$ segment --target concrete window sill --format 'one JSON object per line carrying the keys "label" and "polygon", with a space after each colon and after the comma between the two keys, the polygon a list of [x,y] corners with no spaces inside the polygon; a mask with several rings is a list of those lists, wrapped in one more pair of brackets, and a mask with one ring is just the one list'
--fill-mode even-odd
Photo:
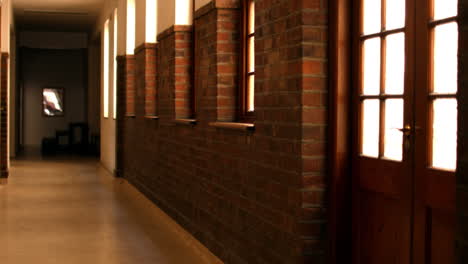
{"label": "concrete window sill", "polygon": [[243,131],[249,131],[251,132],[255,130],[255,125],[251,123],[247,123],[229,122],[212,122],[208,124],[210,125],[210,126],[218,128],[234,130]]}
{"label": "concrete window sill", "polygon": [[197,120],[193,119],[175,119],[174,122],[179,125],[192,125],[192,126],[197,124]]}
{"label": "concrete window sill", "polygon": [[153,120],[157,120],[160,118],[157,116],[150,115],[152,116],[146,116],[143,118]]}

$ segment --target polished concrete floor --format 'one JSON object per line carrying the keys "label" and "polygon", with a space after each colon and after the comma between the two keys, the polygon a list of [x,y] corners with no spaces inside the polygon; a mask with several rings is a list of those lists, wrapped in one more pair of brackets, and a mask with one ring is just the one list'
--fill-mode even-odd
{"label": "polished concrete floor", "polygon": [[113,178],[99,164],[96,160],[81,158],[42,159],[30,157],[12,162],[11,175],[7,182],[3,180],[0,186],[0,263],[5,264],[89,264],[143,264],[147,263],[158,264],[172,263],[176,264],[221,263],[214,256],[125,181]]}

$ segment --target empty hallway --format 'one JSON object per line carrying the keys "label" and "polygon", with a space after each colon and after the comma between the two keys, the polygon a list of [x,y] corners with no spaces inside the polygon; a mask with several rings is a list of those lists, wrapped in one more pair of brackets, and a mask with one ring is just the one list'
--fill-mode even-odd
{"label": "empty hallway", "polygon": [[44,160],[38,157],[34,158],[30,157],[13,162],[7,185],[4,180],[0,186],[0,260],[1,264],[27,264],[31,263],[60,264],[90,263],[97,264],[157,264],[174,264],[187,263],[194,264],[217,263],[217,260],[190,238],[165,215],[126,183],[114,178],[93,159],[72,158],[74,159],[60,158]]}
{"label": "empty hallway", "polygon": [[[251,264],[468,264],[468,0],[0,0],[0,181],[0,264],[45,263],[156,263],[194,264],[202,263]],[[22,156],[23,149],[41,151]]]}

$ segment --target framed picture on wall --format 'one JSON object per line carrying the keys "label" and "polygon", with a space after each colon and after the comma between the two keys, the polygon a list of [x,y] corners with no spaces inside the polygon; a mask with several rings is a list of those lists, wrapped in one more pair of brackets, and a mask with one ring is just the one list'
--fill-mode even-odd
{"label": "framed picture on wall", "polygon": [[43,115],[47,117],[60,117],[64,116],[64,92],[63,88],[43,88],[42,92],[43,98]]}

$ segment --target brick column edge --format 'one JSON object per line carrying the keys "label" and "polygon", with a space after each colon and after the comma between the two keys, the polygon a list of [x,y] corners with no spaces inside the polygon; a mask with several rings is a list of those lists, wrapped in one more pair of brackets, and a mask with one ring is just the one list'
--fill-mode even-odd
{"label": "brick column edge", "polygon": [[192,37],[193,27],[185,25],[174,25],[158,35],[159,46],[158,63],[162,68],[164,64],[166,69],[160,69],[158,75],[161,79],[161,83],[159,86],[161,96],[166,95],[164,100],[160,101],[161,105],[164,109],[160,115],[170,119],[179,118],[191,118],[193,113],[191,107],[192,101],[192,55],[193,51],[192,44]]}
{"label": "brick column edge", "polygon": [[135,112],[135,104],[134,65],[135,59],[134,55],[122,55],[117,57],[117,112],[116,149],[116,161],[115,177],[123,177],[124,152],[125,118],[134,116]]}
{"label": "brick column edge", "polygon": [[156,87],[157,71],[156,66],[157,43],[143,43],[135,49],[135,114],[138,116],[157,116],[157,93]]}
{"label": "brick column edge", "polygon": [[8,92],[8,73],[9,75],[8,67],[9,53],[3,52],[1,55],[1,65],[0,96],[0,178],[7,178],[9,175],[8,161],[9,163],[8,154]]}

